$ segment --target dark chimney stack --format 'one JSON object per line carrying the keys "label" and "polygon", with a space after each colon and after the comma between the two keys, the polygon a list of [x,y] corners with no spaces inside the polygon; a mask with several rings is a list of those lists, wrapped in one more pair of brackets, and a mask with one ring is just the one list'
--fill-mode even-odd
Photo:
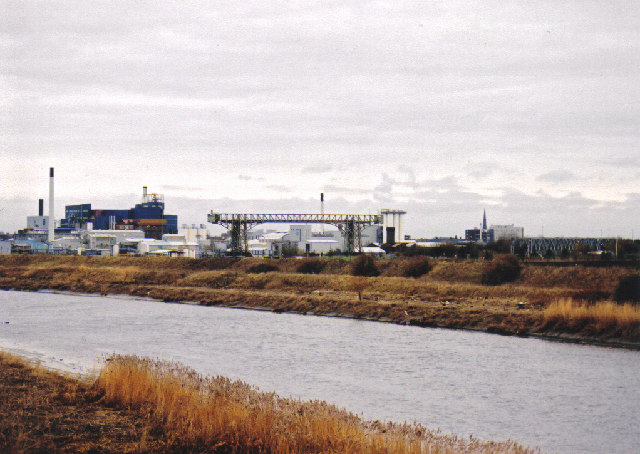
{"label": "dark chimney stack", "polygon": [[42,217],[44,212],[44,201],[43,199],[39,199],[39,207],[38,216]]}

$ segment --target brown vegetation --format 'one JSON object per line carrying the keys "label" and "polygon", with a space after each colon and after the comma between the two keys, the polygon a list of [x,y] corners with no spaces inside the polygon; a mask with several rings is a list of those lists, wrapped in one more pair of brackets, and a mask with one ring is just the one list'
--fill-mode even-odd
{"label": "brown vegetation", "polygon": [[514,255],[502,255],[484,264],[481,277],[482,284],[489,285],[499,285],[508,282],[512,282],[516,280],[520,274],[521,270],[521,265],[519,259]]}
{"label": "brown vegetation", "polygon": [[0,451],[4,453],[94,452],[111,453],[142,452],[162,452],[167,445],[155,434],[147,430],[146,414],[139,409],[111,408],[101,401],[102,393],[86,381],[66,377],[43,369],[15,356],[0,351]]}
{"label": "brown vegetation", "polygon": [[[281,259],[277,260],[221,258],[195,259],[148,257],[60,257],[38,256],[0,256],[0,288],[27,290],[54,289],[67,291],[146,296],[166,301],[196,302],[200,304],[256,308],[321,315],[337,315],[415,325],[482,330],[504,334],[565,333],[613,343],[640,343],[633,330],[612,330],[590,321],[584,322],[581,330],[565,318],[555,320],[552,326],[543,316],[543,309],[554,301],[568,298],[592,303],[610,300],[617,282],[635,272],[627,268],[547,267],[523,266],[518,277],[512,282],[489,286],[481,284],[485,262],[481,260],[431,260],[427,265],[433,268],[426,274],[416,278],[405,277],[415,261],[424,258],[357,259],[381,272],[378,277],[366,277],[366,294],[354,288],[352,277],[356,259],[334,258]],[[362,302],[354,298],[354,292],[359,292]],[[268,269],[278,272],[254,272]]]}
{"label": "brown vegetation", "polygon": [[154,452],[269,453],[496,453],[528,453],[532,451],[513,442],[489,442],[446,436],[418,425],[366,422],[354,415],[320,401],[306,402],[281,398],[271,393],[262,393],[241,382],[232,382],[224,377],[204,378],[192,371],[176,364],[122,356],[112,357],[96,379],[82,381],[35,367],[13,356],[0,353],[0,449],[4,452]]}
{"label": "brown vegetation", "polygon": [[569,298],[555,301],[546,308],[543,313],[543,329],[550,331],[572,332],[611,337],[621,339],[640,339],[640,307],[629,304],[622,305],[611,302],[600,302],[593,304],[578,303]]}

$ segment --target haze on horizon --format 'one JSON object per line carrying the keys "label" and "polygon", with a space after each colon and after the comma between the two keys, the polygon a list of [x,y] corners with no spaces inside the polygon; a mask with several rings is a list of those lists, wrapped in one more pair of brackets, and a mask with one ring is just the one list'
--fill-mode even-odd
{"label": "haze on horizon", "polygon": [[497,2],[294,2],[68,2],[3,1],[0,10],[0,232],[24,228],[27,216],[37,214],[37,198],[48,198],[48,167],[56,167],[56,219],[63,217],[65,203],[91,203],[97,208],[128,208],[139,201],[143,185],[166,196],[167,212],[179,215],[179,223],[206,223],[207,212],[319,212],[319,192],[326,194],[325,212],[375,213],[384,208],[406,209],[406,231],[416,237],[459,235],[480,222],[485,208],[489,223],[522,225],[527,236],[640,236],[640,5],[637,1]]}

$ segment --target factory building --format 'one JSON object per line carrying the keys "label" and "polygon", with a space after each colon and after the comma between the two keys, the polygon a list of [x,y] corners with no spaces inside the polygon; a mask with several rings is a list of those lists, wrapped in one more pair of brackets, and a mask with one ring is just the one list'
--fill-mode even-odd
{"label": "factory building", "polygon": [[524,231],[523,227],[518,227],[511,224],[509,225],[491,225],[489,230],[493,232],[493,241],[497,241],[502,239],[506,239],[510,240],[515,239],[524,239]]}
{"label": "factory building", "polygon": [[[272,231],[266,232],[260,230],[252,234],[248,240],[248,250],[251,255],[257,257],[276,257],[280,255],[284,247],[294,247],[299,254],[328,255],[335,253],[343,253],[347,248],[344,233],[336,229],[313,232],[311,224],[291,224],[288,231],[276,232]],[[361,234],[362,250],[357,252],[369,252],[367,246],[374,244],[381,244],[383,231],[382,225],[370,225],[363,228]],[[375,253],[385,252],[379,248],[375,248]]]}
{"label": "factory building", "polygon": [[400,210],[396,210],[382,209],[381,213],[383,217],[382,242],[384,244],[390,244],[392,245],[404,241],[404,232],[402,222],[402,218],[406,213],[406,211]]}
{"label": "factory building", "polygon": [[476,242],[487,243],[502,240],[524,239],[524,231],[523,227],[517,227],[512,224],[506,225],[491,225],[488,229],[487,227],[486,210],[483,214],[483,218],[481,228],[465,229],[465,240]]}
{"label": "factory building", "polygon": [[44,216],[44,200],[39,198],[39,212],[38,216],[27,216],[27,229],[43,229],[48,230],[49,222],[49,216]]}
{"label": "factory building", "polygon": [[164,213],[164,195],[153,193],[149,194],[145,185],[141,203],[137,204],[131,209],[93,209],[91,204],[66,205],[65,210],[65,218],[61,220],[61,227],[68,229],[105,230],[140,230],[144,232],[146,238],[161,239],[163,234],[178,234],[178,220],[177,215],[169,215]]}

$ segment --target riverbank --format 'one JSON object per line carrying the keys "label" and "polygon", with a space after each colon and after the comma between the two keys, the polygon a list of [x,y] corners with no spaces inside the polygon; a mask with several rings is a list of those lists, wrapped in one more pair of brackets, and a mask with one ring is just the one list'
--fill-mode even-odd
{"label": "riverbank", "polygon": [[262,393],[241,382],[232,382],[222,377],[204,378],[177,364],[120,356],[112,357],[95,377],[83,379],[74,378],[49,371],[15,356],[0,352],[0,413],[0,445],[4,452],[189,452],[242,453],[267,452],[436,453],[528,453],[537,452],[512,442],[484,442],[474,439],[461,439],[415,425],[363,421],[357,416],[322,402],[304,402],[281,398],[271,393]]}
{"label": "riverbank", "polygon": [[[596,311],[586,316],[580,311],[553,311],[553,305],[559,301],[574,301],[579,309],[586,297],[596,301],[588,304],[607,304],[603,300],[610,295],[617,279],[634,271],[623,268],[592,268],[580,267],[552,269],[525,266],[516,282],[489,287],[479,283],[482,263],[470,261],[437,261],[430,273],[419,278],[403,278],[401,258],[378,262],[382,272],[378,277],[355,277],[348,274],[348,262],[338,259],[325,260],[317,275],[297,272],[302,261],[293,259],[275,261],[226,259],[193,260],[139,257],[106,258],[31,256],[0,258],[0,289],[35,290],[50,289],[77,292],[142,296],[169,302],[193,302],[207,306],[214,305],[328,316],[338,316],[419,326],[477,330],[506,335],[533,336],[576,342],[634,348],[640,347],[640,310],[620,307],[620,317],[614,309],[606,313]],[[251,271],[256,264],[270,264],[275,271],[258,273]]]}

